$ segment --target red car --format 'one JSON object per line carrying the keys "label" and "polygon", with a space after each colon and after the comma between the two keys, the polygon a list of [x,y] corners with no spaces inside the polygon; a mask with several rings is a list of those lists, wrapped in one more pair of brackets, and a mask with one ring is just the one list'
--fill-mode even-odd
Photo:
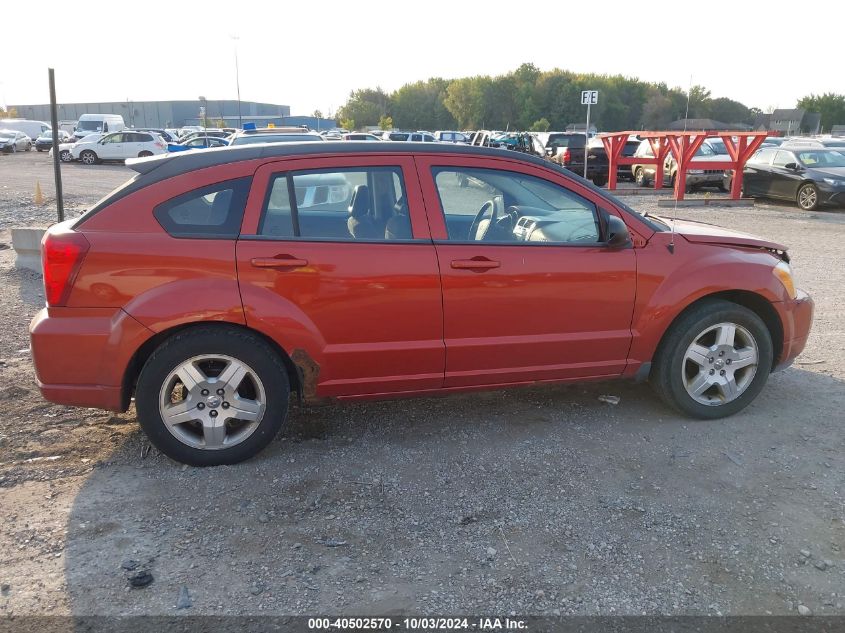
{"label": "red car", "polygon": [[48,401],[125,412],[134,395],[139,422],[154,444],[173,459],[195,465],[231,464],[249,458],[265,447],[284,424],[292,392],[304,398],[381,398],[619,377],[650,381],[668,404],[692,417],[715,418],[738,412],[760,393],[771,371],[788,366],[805,347],[814,303],[794,286],[785,246],[756,237],[694,222],[677,222],[673,232],[667,220],[640,214],[564,169],[530,155],[456,145],[339,142],[247,146],[128,161],[138,174],[79,218],[52,226],[43,239],[43,263],[47,305],[31,323],[32,350],[40,388]]}

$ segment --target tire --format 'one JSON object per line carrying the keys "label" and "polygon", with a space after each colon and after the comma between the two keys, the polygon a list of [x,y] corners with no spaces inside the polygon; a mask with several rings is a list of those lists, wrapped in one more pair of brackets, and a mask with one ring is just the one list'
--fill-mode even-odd
{"label": "tire", "polygon": [[[760,317],[749,309],[727,300],[704,300],[680,316],[669,328],[660,343],[650,377],[651,384],[656,393],[671,407],[691,417],[703,419],[717,419],[736,413],[748,405],[763,389],[770,373],[773,360],[773,348],[770,334]],[[735,331],[733,346],[718,345],[718,335],[730,329],[724,326],[733,326]],[[731,378],[735,389],[730,390]],[[698,392],[697,398],[691,392]]]}
{"label": "tire", "polygon": [[44,149],[39,147],[37,147],[36,150],[40,153],[44,151]]}
{"label": "tire", "polygon": [[145,150],[143,151],[141,151],[138,155],[139,158],[148,157],[154,155],[150,152]]}
{"label": "tire", "polygon": [[88,150],[84,150],[80,155],[80,160],[83,164],[88,165],[93,165],[98,162],[98,158],[95,152]]}
{"label": "tire", "polygon": [[723,183],[720,182],[717,186],[718,191],[724,193],[728,192],[730,190],[729,189],[725,187]]}
{"label": "tire", "polygon": [[73,161],[73,157],[70,151],[68,150],[62,150],[60,153],[60,161],[68,163]]}
{"label": "tire", "polygon": [[32,144],[30,143],[28,143],[25,149],[26,153],[27,152],[31,151],[32,147]]}
{"label": "tire", "polygon": [[799,187],[796,198],[796,202],[801,209],[807,211],[812,211],[819,207],[819,193],[817,187],[812,183],[805,183]]}
{"label": "tire", "polygon": [[[194,466],[212,466],[237,463],[253,457],[269,444],[286,421],[290,394],[290,383],[283,361],[271,347],[255,334],[234,328],[211,325],[187,330],[166,340],[147,360],[139,376],[136,391],[136,407],[139,422],[152,444],[171,459]],[[244,375],[225,384],[217,376],[224,376],[237,367],[244,371]],[[235,420],[233,411],[250,415],[250,421]],[[174,422],[169,426],[164,422],[169,410]],[[198,380],[185,396],[188,386],[194,379]],[[221,385],[219,392],[214,385]]]}
{"label": "tire", "polygon": [[593,176],[592,180],[594,184],[598,187],[604,186],[607,182],[607,176],[602,174],[598,174]]}
{"label": "tire", "polygon": [[635,183],[640,187],[647,187],[649,184],[649,182],[642,167],[638,167],[635,173]]}

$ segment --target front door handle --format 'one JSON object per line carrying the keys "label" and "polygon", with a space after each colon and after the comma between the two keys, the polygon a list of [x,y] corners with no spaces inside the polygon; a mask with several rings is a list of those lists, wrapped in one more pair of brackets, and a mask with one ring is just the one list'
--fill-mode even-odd
{"label": "front door handle", "polygon": [[308,260],[295,258],[288,255],[279,255],[275,257],[260,257],[251,259],[251,263],[254,267],[263,268],[295,268],[307,266]]}
{"label": "front door handle", "polygon": [[454,269],[486,270],[500,267],[500,262],[491,260],[484,258],[472,258],[474,259],[460,260],[451,260],[451,267]]}

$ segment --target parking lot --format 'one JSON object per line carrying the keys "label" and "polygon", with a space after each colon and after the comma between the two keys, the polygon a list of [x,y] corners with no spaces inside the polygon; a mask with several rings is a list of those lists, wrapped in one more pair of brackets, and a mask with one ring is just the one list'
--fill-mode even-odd
{"label": "parking lot", "polygon": [[[646,386],[613,382],[372,403],[293,407],[289,427],[258,457],[236,466],[201,469],[180,466],[151,450],[130,412],[123,415],[51,405],[38,393],[29,354],[27,324],[44,303],[40,277],[14,268],[12,249],[0,249],[0,506],[0,611],[4,614],[312,614],[316,613],[523,614],[797,614],[799,605],[818,615],[845,614],[845,441],[841,430],[845,395],[845,214],[759,202],[752,208],[708,207],[679,209],[676,215],[754,233],[788,244],[798,282],[816,300],[816,316],[807,349],[792,368],[773,376],[762,394],[744,412],[724,420],[693,421],[668,410]],[[52,219],[52,165],[45,154],[0,155],[0,244],[9,245],[12,226],[46,226]],[[69,215],[76,214],[133,174],[122,165],[62,165]],[[627,197],[633,207],[671,216],[672,209],[657,208],[657,195]],[[145,569],[154,579],[146,587],[130,588],[127,577]],[[49,202],[40,208],[32,203],[36,180]],[[599,397],[618,396],[615,406]]]}

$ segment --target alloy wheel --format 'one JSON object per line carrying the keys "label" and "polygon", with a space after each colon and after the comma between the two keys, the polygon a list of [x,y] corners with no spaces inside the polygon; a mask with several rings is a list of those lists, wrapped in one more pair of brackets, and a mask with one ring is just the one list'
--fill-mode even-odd
{"label": "alloy wheel", "polygon": [[246,440],[258,427],[263,417],[267,404],[265,389],[256,372],[245,363],[233,357],[224,355],[206,354],[188,359],[172,370],[162,385],[159,397],[159,412],[168,431],[181,442],[194,448],[209,450],[229,448]]}
{"label": "alloy wheel", "polygon": [[810,185],[805,185],[799,190],[798,197],[798,203],[801,208],[807,210],[811,210],[815,208],[818,198],[817,192],[814,186]]}
{"label": "alloy wheel", "polygon": [[759,360],[758,344],[747,329],[735,323],[724,322],[710,326],[697,335],[687,349],[681,367],[683,385],[689,396],[699,403],[710,406],[719,406],[735,400],[750,386],[756,373]]}

